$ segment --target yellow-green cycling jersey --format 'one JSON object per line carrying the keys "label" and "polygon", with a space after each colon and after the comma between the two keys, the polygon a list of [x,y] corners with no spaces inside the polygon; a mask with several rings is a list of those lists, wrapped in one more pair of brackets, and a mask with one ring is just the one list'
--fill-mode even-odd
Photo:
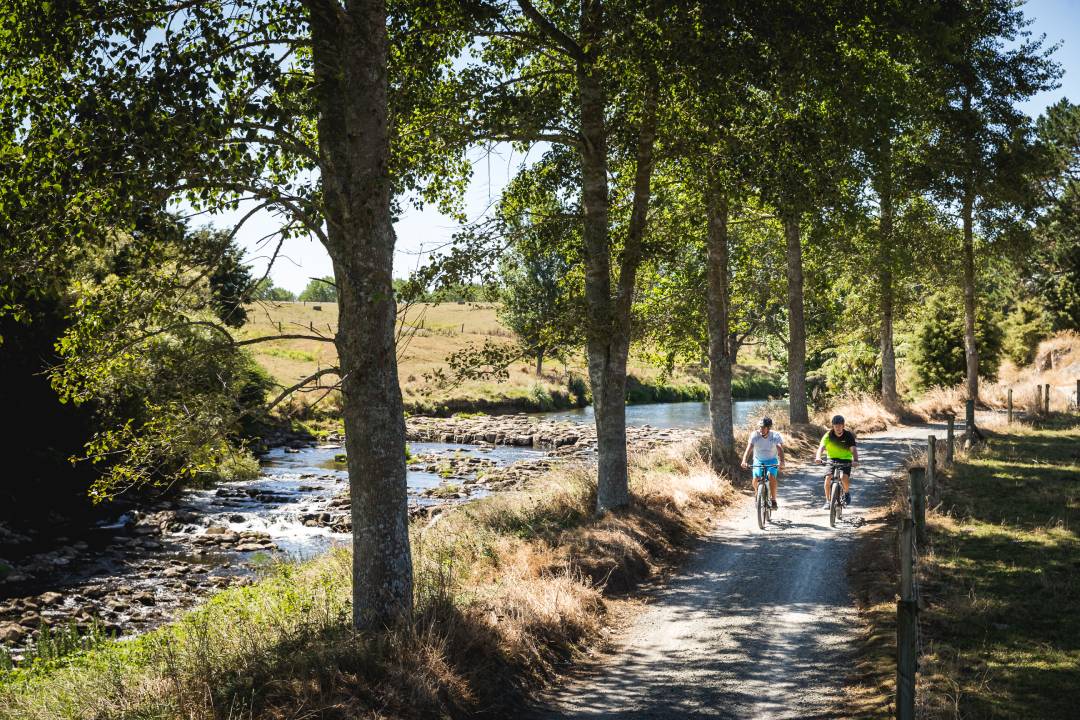
{"label": "yellow-green cycling jersey", "polygon": [[821,441],[821,445],[825,448],[827,456],[831,459],[838,460],[849,461],[853,460],[852,448],[856,445],[855,435],[849,430],[845,429],[839,437],[831,430],[827,432]]}

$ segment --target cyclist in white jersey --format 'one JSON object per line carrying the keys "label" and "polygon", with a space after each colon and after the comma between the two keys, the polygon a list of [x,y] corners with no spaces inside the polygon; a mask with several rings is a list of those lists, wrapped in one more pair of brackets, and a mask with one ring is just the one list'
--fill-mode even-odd
{"label": "cyclist in white jersey", "polygon": [[758,479],[767,473],[769,478],[772,510],[777,510],[777,483],[779,471],[784,468],[784,455],[781,435],[771,429],[773,424],[772,418],[764,417],[758,422],[758,429],[750,434],[746,448],[744,452],[741,465],[744,469],[748,467],[748,461],[752,451],[755,466],[752,475],[755,495],[757,490]]}

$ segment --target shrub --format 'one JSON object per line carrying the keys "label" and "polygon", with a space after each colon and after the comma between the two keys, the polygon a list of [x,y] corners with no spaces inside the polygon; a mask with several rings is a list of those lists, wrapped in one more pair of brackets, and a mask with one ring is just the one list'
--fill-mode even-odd
{"label": "shrub", "polygon": [[[911,357],[916,383],[921,390],[931,387],[951,387],[963,381],[966,374],[964,339],[964,324],[962,306],[949,294],[940,292],[931,296],[925,303],[922,316],[915,329]],[[996,379],[1002,351],[1002,332],[1000,318],[996,313],[980,308],[976,318],[976,343],[979,354],[979,375],[992,380]]]}
{"label": "shrub", "polygon": [[1004,335],[1003,347],[1005,355],[1018,366],[1029,365],[1034,359],[1039,343],[1050,335],[1050,323],[1044,311],[1035,301],[1025,299],[1019,303],[1012,313],[1007,317],[1003,325]]}
{"label": "shrub", "polygon": [[828,394],[832,396],[851,395],[876,392],[881,387],[881,373],[880,354],[877,348],[861,340],[856,340],[833,349],[821,367]]}
{"label": "shrub", "polygon": [[555,403],[550,392],[547,387],[540,383],[533,383],[529,390],[528,397],[538,410],[549,410],[554,409]]}

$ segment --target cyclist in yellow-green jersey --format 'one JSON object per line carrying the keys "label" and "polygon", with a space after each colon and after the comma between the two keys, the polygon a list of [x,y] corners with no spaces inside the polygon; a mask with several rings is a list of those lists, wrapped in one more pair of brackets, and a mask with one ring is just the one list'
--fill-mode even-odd
{"label": "cyclist in yellow-green jersey", "polygon": [[845,421],[842,415],[837,415],[832,418],[832,427],[822,438],[817,451],[816,458],[820,464],[823,460],[823,453],[828,457],[828,464],[824,478],[825,508],[829,507],[830,478],[834,467],[839,466],[842,470],[842,482],[844,493],[843,501],[845,505],[850,504],[850,473],[852,468],[858,465],[858,451],[854,434],[849,430],[845,428]]}

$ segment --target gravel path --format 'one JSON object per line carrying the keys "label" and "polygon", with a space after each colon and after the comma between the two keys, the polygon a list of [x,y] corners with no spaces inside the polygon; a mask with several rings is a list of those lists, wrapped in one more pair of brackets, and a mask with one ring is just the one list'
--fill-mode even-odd
{"label": "gravel path", "polygon": [[750,497],[705,539],[683,571],[652,598],[647,607],[617,639],[612,653],[576,672],[548,695],[530,717],[539,720],[553,718],[826,718],[839,716],[832,711],[858,630],[846,574],[847,559],[854,546],[862,512],[887,502],[886,478],[907,458],[914,438],[925,444],[927,427],[901,429],[859,439],[861,462],[852,480],[852,504],[838,528],[829,528],[827,510],[822,510],[822,472],[816,466],[790,467],[778,490],[780,507],[766,531],[758,531]]}

